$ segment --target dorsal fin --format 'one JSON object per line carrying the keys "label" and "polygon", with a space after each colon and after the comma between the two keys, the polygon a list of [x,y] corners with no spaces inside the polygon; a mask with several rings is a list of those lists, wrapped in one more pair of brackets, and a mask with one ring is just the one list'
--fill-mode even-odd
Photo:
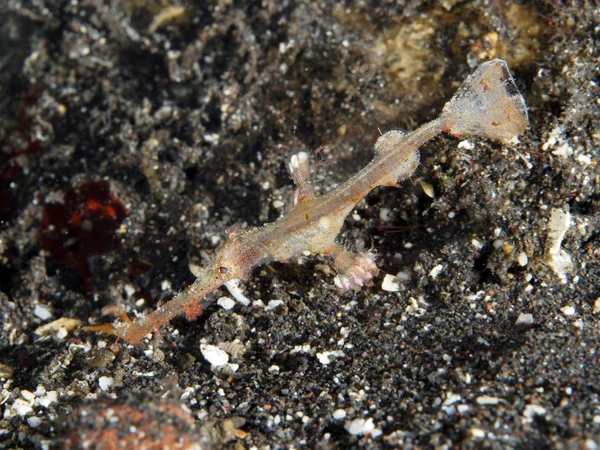
{"label": "dorsal fin", "polygon": [[399,130],[391,130],[379,137],[374,146],[374,159],[380,158],[397,148],[403,141],[407,134]]}

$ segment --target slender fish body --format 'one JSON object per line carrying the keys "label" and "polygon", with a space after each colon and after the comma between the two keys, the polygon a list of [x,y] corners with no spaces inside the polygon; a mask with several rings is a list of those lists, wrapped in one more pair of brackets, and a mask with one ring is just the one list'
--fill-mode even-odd
{"label": "slender fish body", "polygon": [[440,117],[407,134],[397,131],[387,132],[378,139],[374,147],[375,153],[373,160],[364,168],[330,193],[320,196],[313,195],[304,172],[292,174],[302,194],[297,205],[285,216],[276,221],[256,228],[234,232],[193,284],[164,305],[134,322],[118,322],[113,325],[114,333],[133,345],[150,332],[164,325],[180,312],[185,312],[188,318],[195,318],[201,311],[201,300],[226,282],[249,276],[253,268],[269,261],[285,261],[307,253],[334,255],[334,263],[342,275],[339,287],[357,289],[377,275],[378,271],[370,254],[353,254],[336,243],[336,238],[346,217],[360,200],[377,186],[393,186],[412,175],[419,164],[419,147],[444,131],[454,136],[476,136],[490,139],[507,141],[524,132],[528,124],[527,109],[504,61],[496,59],[483,64],[467,78],[454,96],[445,106]]}

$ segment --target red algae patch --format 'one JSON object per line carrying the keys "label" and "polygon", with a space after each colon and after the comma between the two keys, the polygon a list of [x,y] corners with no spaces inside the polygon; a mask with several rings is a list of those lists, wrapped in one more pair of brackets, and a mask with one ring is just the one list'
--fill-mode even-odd
{"label": "red algae patch", "polygon": [[86,291],[92,290],[91,275],[88,258],[102,254],[118,243],[116,231],[127,214],[126,208],[115,196],[111,195],[109,185],[106,181],[89,181],[82,184],[78,190],[70,190],[65,194],[63,203],[47,203],[44,207],[41,223],[40,242],[41,247],[59,259],[75,266],[76,273],[82,280],[83,285]]}

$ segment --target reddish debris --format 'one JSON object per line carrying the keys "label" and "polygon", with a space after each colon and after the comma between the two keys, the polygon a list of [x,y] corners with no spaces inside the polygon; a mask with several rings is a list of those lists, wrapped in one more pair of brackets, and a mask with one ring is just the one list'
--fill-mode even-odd
{"label": "reddish debris", "polygon": [[77,273],[81,278],[86,291],[91,291],[91,273],[88,261],[89,257],[102,254],[119,242],[115,232],[127,214],[127,210],[117,198],[110,194],[110,189],[107,181],[91,181],[82,184],[78,191],[72,190],[66,193],[64,203],[48,203],[44,207],[41,224],[40,246],[61,260],[74,265]]}
{"label": "reddish debris", "polygon": [[70,425],[61,447],[67,449],[80,449],[89,448],[106,450],[135,449],[157,450],[162,449],[204,449],[201,436],[195,426],[195,421],[188,411],[173,403],[156,403],[151,401],[137,402],[133,405],[115,401],[106,401],[92,404],[76,411],[70,419]]}

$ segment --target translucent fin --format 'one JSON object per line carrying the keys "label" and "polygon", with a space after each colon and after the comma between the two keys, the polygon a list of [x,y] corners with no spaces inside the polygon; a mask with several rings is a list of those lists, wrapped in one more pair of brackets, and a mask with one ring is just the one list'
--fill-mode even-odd
{"label": "translucent fin", "polygon": [[451,100],[444,106],[443,115],[445,130],[455,136],[471,135],[507,141],[523,133],[529,124],[526,105],[510,73],[506,62],[500,59],[495,59],[481,65],[474,73],[467,78]]}

